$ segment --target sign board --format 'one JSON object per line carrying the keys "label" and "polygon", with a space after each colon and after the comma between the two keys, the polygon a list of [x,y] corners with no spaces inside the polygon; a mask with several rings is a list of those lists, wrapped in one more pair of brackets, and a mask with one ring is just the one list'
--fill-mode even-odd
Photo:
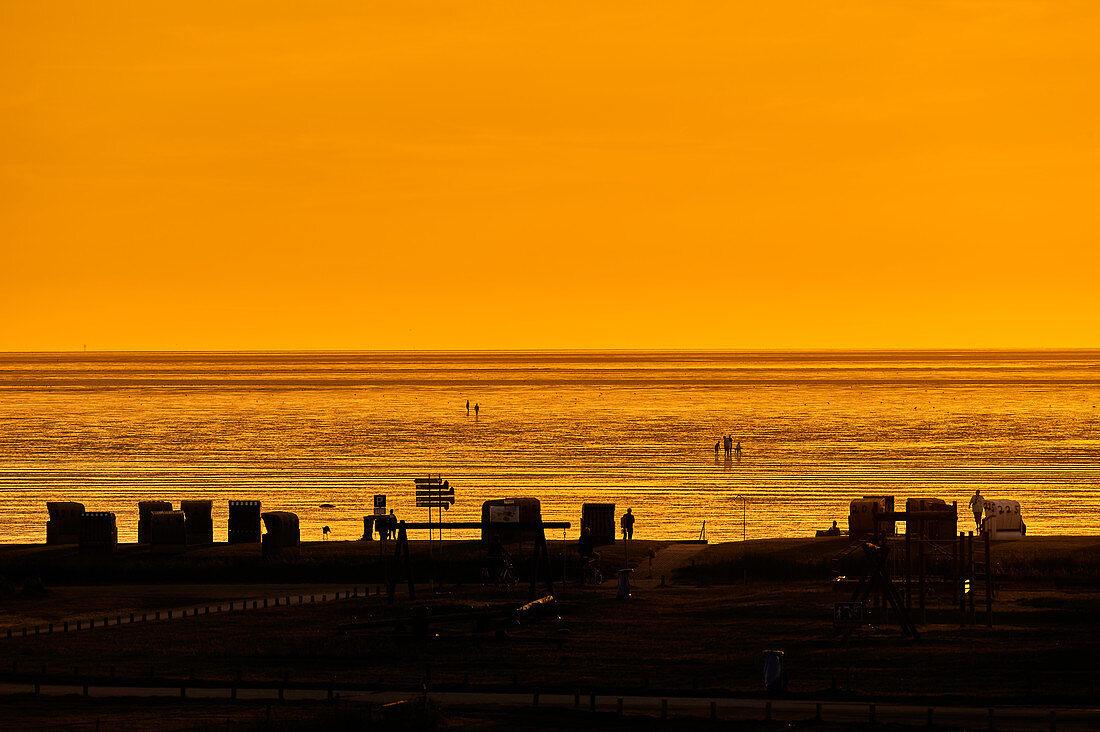
{"label": "sign board", "polygon": [[438,508],[449,509],[455,502],[454,488],[447,482],[438,477],[414,478],[416,506],[420,508]]}
{"label": "sign board", "polygon": [[833,620],[834,628],[841,629],[855,628],[862,627],[865,623],[862,602],[839,602],[834,604],[834,616]]}
{"label": "sign board", "polygon": [[386,515],[386,495],[382,494],[376,494],[374,497],[374,515]]}
{"label": "sign board", "polygon": [[514,505],[499,505],[497,506],[489,506],[489,519],[490,523],[519,523],[519,507]]}

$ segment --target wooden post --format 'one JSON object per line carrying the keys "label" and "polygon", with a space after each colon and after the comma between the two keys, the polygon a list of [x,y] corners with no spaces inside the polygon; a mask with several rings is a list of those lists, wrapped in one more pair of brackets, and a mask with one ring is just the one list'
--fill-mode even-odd
{"label": "wooden post", "polygon": [[958,551],[958,541],[952,541],[951,571],[954,580],[952,598],[953,603],[957,603],[960,590],[960,574]]}
{"label": "wooden post", "polygon": [[960,532],[956,546],[955,556],[956,572],[956,582],[958,597],[958,601],[960,616],[960,627],[966,627],[966,595],[965,591],[964,578],[965,553],[964,532]]}
{"label": "wooden post", "polygon": [[985,581],[986,597],[986,617],[987,627],[993,628],[992,604],[993,602],[993,573],[991,561],[991,537],[988,531],[984,535],[984,551],[986,582]]}
{"label": "wooden post", "polygon": [[974,546],[974,532],[968,532],[967,540],[968,548],[968,558],[969,576],[971,580],[971,591],[969,595],[968,609],[969,615],[968,621],[973,624],[975,621],[975,604],[974,599],[975,569]]}
{"label": "wooden post", "polygon": [[911,598],[911,535],[909,522],[907,520],[905,539],[905,605],[907,611],[911,611],[912,607]]}
{"label": "wooden post", "polygon": [[919,601],[920,621],[922,625],[926,623],[926,601],[925,572],[926,568],[925,541],[923,536],[919,538],[918,551],[919,573],[919,588],[920,596]]}

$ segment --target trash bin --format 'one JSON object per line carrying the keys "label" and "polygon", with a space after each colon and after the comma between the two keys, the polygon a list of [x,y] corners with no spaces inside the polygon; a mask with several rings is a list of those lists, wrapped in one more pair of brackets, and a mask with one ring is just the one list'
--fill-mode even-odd
{"label": "trash bin", "polygon": [[631,581],[631,576],[634,569],[622,569],[618,571],[618,580],[617,599],[624,600],[630,599]]}
{"label": "trash bin", "polygon": [[777,650],[764,650],[764,685],[766,690],[770,692],[776,692],[785,690],[785,675],[783,667],[783,662],[784,652]]}
{"label": "trash bin", "polygon": [[376,517],[373,515],[368,515],[363,517],[363,527],[364,525],[362,541],[373,541],[373,534]]}

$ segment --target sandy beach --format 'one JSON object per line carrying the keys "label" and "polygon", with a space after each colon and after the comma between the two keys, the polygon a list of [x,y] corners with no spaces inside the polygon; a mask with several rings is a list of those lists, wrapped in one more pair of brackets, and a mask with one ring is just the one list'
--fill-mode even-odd
{"label": "sandy beach", "polygon": [[[997,587],[991,628],[979,602],[976,623],[963,626],[950,597],[930,597],[919,641],[906,638],[887,616],[853,634],[846,649],[832,627],[833,604],[849,597],[836,589],[828,562],[848,545],[847,537],[750,541],[703,546],[637,541],[626,551],[621,542],[602,549],[607,577],[628,562],[636,572],[631,600],[617,600],[612,580],[599,587],[579,585],[576,553],[566,546],[566,585],[560,584],[562,545],[551,543],[557,601],[552,616],[515,625],[507,613],[481,627],[466,615],[518,608],[530,597],[526,580],[510,589],[483,586],[478,575],[482,551],[475,542],[412,543],[417,599],[409,600],[401,583],[393,603],[378,595],[388,564],[378,543],[306,543],[296,559],[263,562],[256,547],[216,545],[157,554],[144,547],[124,546],[114,558],[79,558],[70,547],[0,548],[0,568],[10,576],[15,566],[35,567],[45,586],[37,592],[16,590],[4,598],[0,623],[11,627],[257,598],[357,591],[348,599],[240,610],[72,632],[0,640],[6,665],[1,681],[14,682],[131,679],[197,679],[201,683],[342,684],[402,696],[424,688],[460,693],[543,693],[764,699],[762,664],[764,650],[783,650],[789,689],[777,699],[816,699],[939,706],[1089,708],[1097,704],[1095,667],[1100,609],[1100,537],[1036,537],[993,545]],[[514,709],[515,704],[482,704],[477,712],[454,700],[432,707],[442,719],[522,724],[523,713],[485,711]],[[226,702],[194,700],[164,717],[164,730],[183,718],[199,720]],[[600,726],[607,718],[581,710],[562,725]],[[31,697],[18,703],[22,720],[51,713]],[[89,714],[104,700],[67,701],[74,715]],[[262,568],[275,565],[294,582],[272,582]],[[411,618],[449,616],[418,631]],[[255,719],[256,708],[237,708],[226,716]],[[654,549],[656,576],[648,577],[648,550]],[[367,714],[347,699],[349,716]],[[522,557],[516,558],[520,578],[528,579]],[[159,561],[166,567],[158,578],[149,569]],[[79,576],[95,578],[96,585],[75,582]],[[427,567],[440,567],[430,585]]]}

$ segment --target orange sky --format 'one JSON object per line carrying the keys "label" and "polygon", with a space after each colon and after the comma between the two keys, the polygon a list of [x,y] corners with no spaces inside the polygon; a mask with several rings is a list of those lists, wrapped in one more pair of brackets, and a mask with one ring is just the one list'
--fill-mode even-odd
{"label": "orange sky", "polygon": [[336,348],[1100,346],[1100,3],[1047,0],[903,0],[735,2],[316,2],[0,2],[0,350]]}

